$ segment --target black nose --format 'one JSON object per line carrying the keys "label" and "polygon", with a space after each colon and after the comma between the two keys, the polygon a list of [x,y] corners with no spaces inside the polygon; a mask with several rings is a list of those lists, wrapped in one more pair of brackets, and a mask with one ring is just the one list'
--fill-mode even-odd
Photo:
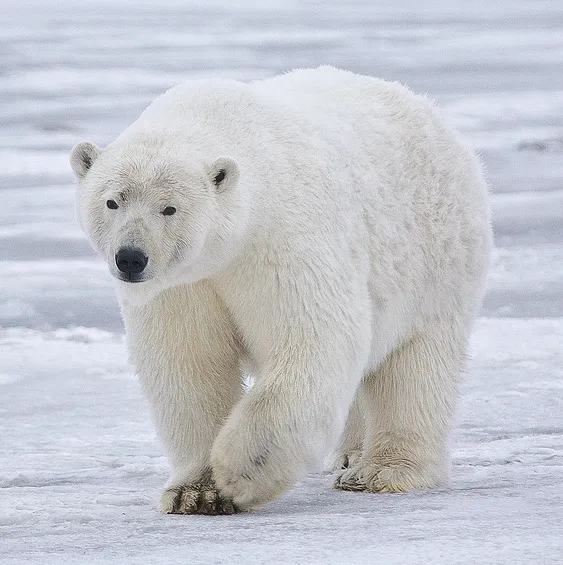
{"label": "black nose", "polygon": [[148,262],[148,258],[141,250],[134,248],[122,248],[117,252],[115,259],[117,267],[120,272],[130,275],[133,274],[140,274],[145,268]]}

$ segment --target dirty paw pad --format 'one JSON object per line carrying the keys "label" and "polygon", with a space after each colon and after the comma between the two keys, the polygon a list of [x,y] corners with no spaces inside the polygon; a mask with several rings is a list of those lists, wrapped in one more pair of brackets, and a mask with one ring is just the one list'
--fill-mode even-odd
{"label": "dirty paw pad", "polygon": [[161,505],[161,509],[164,513],[177,514],[229,515],[239,512],[231,500],[221,495],[217,488],[214,484],[188,484],[166,490],[162,496]]}

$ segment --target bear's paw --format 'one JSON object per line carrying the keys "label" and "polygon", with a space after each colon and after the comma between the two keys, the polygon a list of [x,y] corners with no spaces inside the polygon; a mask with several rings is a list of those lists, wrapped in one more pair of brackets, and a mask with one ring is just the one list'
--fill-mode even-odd
{"label": "bear's paw", "polygon": [[240,511],[230,498],[226,497],[220,493],[217,487],[211,482],[208,483],[196,483],[181,485],[166,489],[162,495],[160,502],[160,509],[162,513],[173,514],[230,515]]}
{"label": "bear's paw", "polygon": [[375,493],[401,493],[424,488],[430,488],[438,486],[444,481],[440,472],[429,467],[418,464],[405,458],[392,460],[388,458],[372,458],[368,461],[360,461],[353,467],[344,469],[334,483],[334,487],[341,490],[370,492]]}

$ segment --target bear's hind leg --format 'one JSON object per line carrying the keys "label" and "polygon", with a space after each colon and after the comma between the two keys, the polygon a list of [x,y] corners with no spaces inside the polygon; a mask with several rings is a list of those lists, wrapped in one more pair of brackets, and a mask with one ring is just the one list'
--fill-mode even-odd
{"label": "bear's hind leg", "polygon": [[362,399],[366,424],[366,436],[362,458],[354,467],[344,470],[334,485],[338,489],[376,492],[401,492],[438,486],[446,480],[448,472],[447,441],[456,403],[459,375],[466,348],[466,332],[455,320],[450,323],[441,320],[432,322],[392,353],[362,384]]}
{"label": "bear's hind leg", "polygon": [[363,445],[365,429],[365,423],[362,411],[361,402],[359,396],[362,390],[358,390],[356,397],[350,409],[345,428],[335,453],[331,456],[331,460],[329,468],[330,472],[336,472],[353,467],[358,463],[361,457]]}

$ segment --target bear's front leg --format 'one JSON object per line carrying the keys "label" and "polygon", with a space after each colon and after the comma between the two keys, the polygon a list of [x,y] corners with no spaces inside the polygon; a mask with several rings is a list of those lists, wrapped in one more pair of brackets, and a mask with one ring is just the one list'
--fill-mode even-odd
{"label": "bear's front leg", "polygon": [[211,476],[210,454],[213,441],[232,408],[242,395],[242,378],[239,365],[240,349],[230,321],[217,297],[205,282],[168,290],[143,307],[122,307],[131,359],[137,369],[143,391],[148,398],[159,437],[163,443],[172,467],[172,473],[160,501],[160,508],[163,513],[186,514],[231,514],[237,510],[230,499],[219,492]]}
{"label": "bear's front leg", "polygon": [[342,430],[357,387],[367,360],[370,337],[370,327],[362,304],[356,302],[342,291],[340,305],[331,304],[321,311],[308,312],[309,305],[318,309],[319,296],[294,295],[296,303],[280,305],[286,297],[261,302],[261,292],[254,292],[253,307],[261,313],[243,328],[244,319],[237,320],[245,341],[257,362],[258,382],[236,406],[214,443],[211,458],[213,477],[222,493],[233,500],[237,507],[244,510],[274,499],[290,487],[333,446]]}
{"label": "bear's front leg", "polygon": [[328,365],[324,362],[330,351],[326,350],[314,358],[303,359],[303,364],[292,363],[283,370],[273,371],[263,377],[237,406],[214,442],[211,458],[214,479],[222,494],[233,500],[237,507],[244,510],[276,498],[295,483],[302,475],[332,447],[343,427],[352,398],[354,387],[361,373],[356,363],[354,379],[348,371],[355,366],[338,362]]}

